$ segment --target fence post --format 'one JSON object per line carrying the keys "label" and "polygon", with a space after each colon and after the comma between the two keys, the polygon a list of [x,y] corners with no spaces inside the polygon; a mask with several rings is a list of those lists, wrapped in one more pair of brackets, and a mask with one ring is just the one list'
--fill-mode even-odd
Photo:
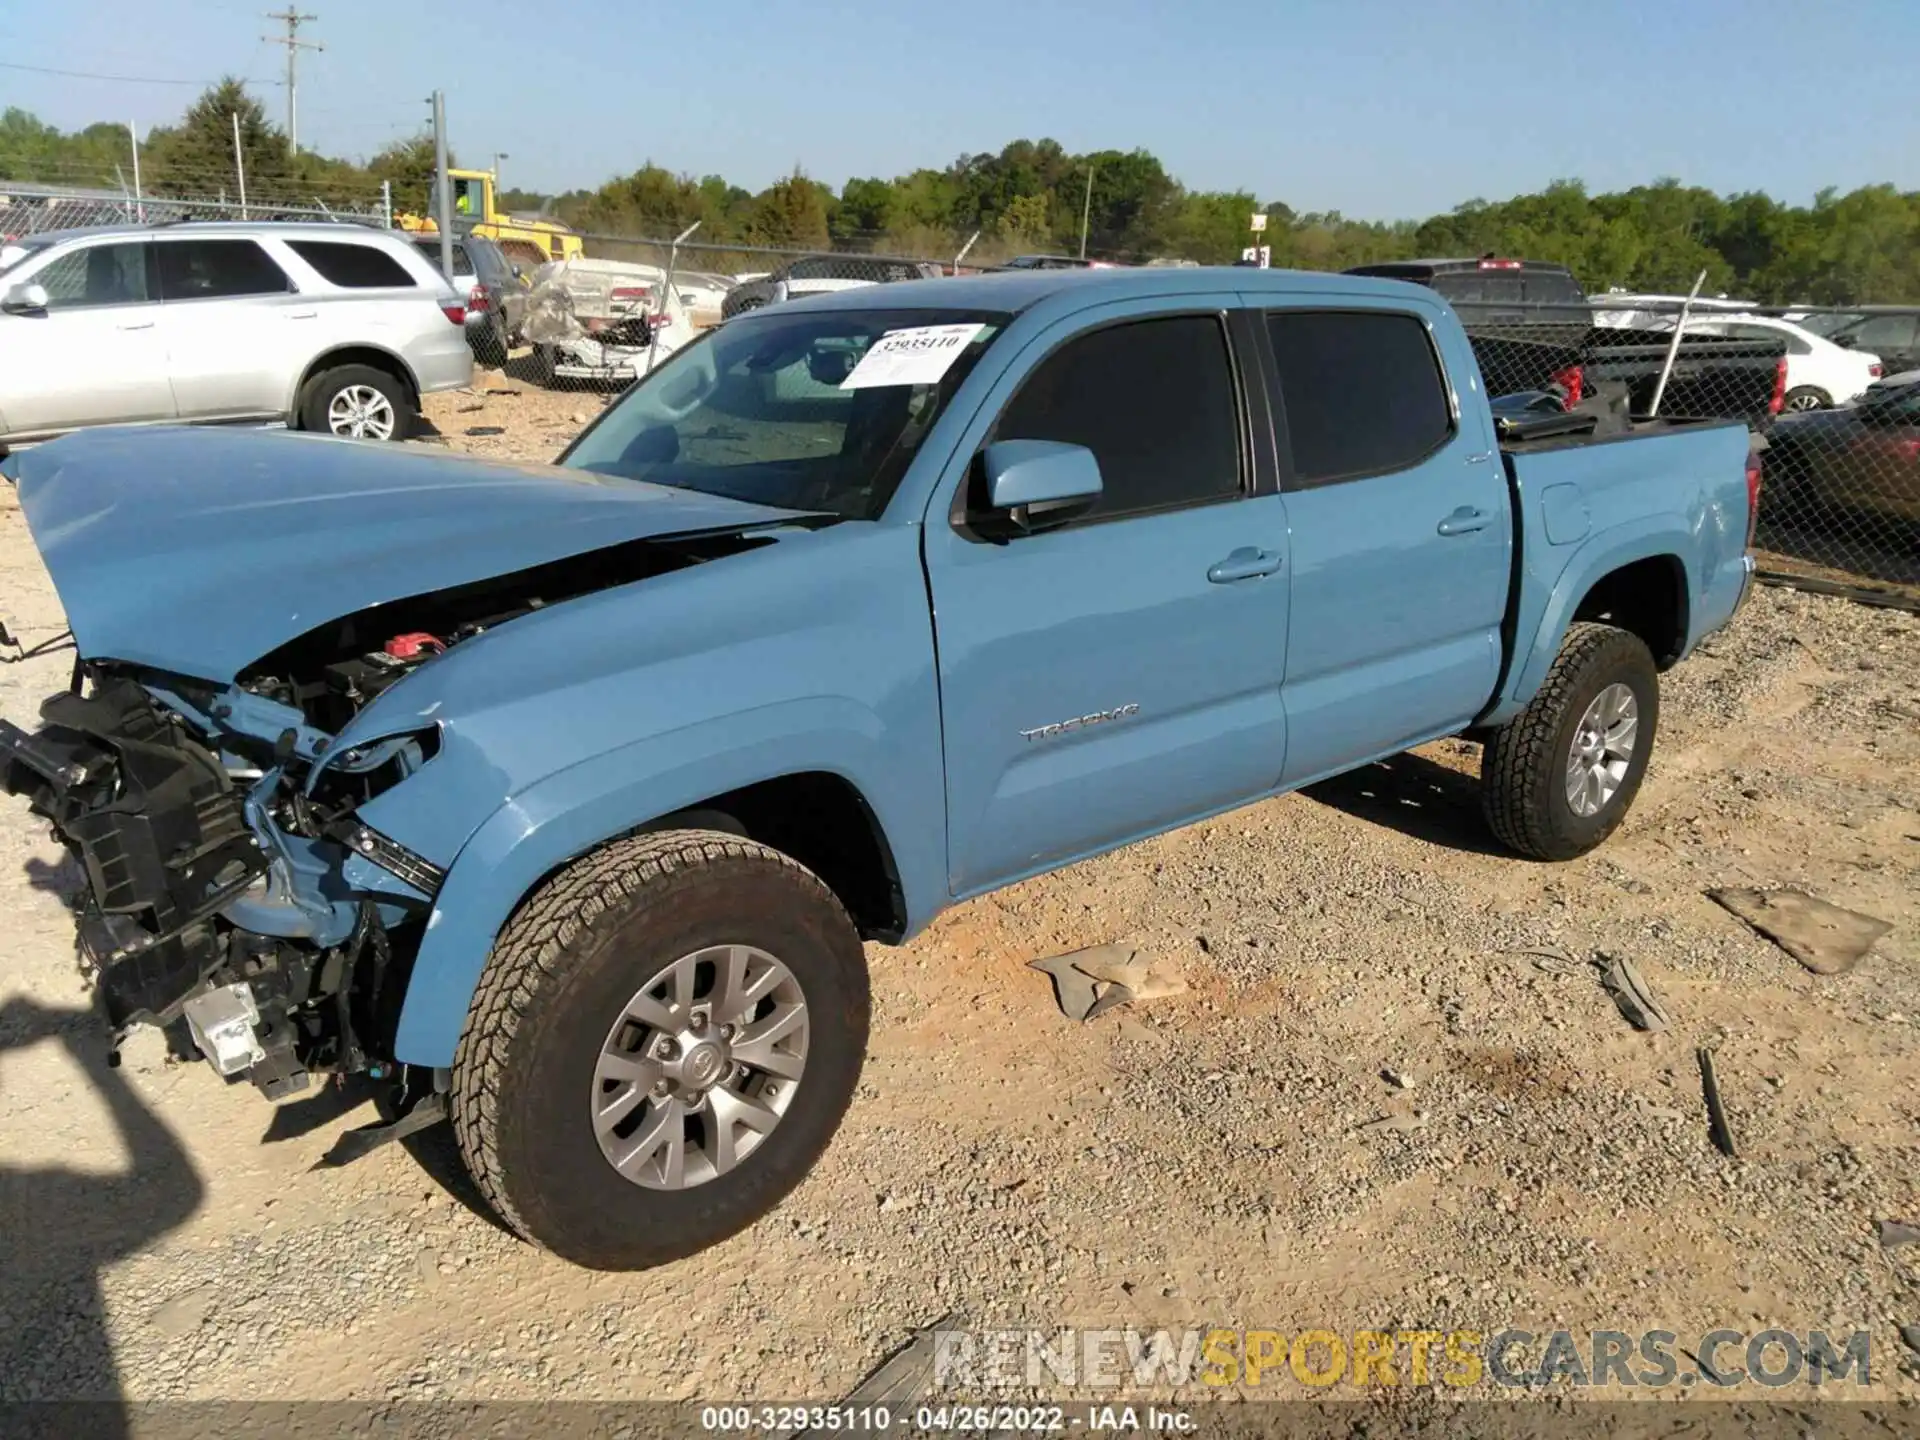
{"label": "fence post", "polygon": [[381,187],[382,210],[385,227],[390,230],[393,228],[393,219],[391,189],[391,180],[382,180]]}
{"label": "fence post", "polygon": [[[699,229],[702,222],[697,220],[672,240],[668,265],[663,285],[662,312],[670,317],[673,300],[672,286],[677,263],[677,256],[680,245]],[[657,337],[650,335],[646,366],[642,376],[650,375],[658,348]]]}
{"label": "fence post", "polygon": [[957,277],[961,263],[977,241],[981,232],[976,229],[957,254],[952,262],[951,273]]}
{"label": "fence post", "polygon": [[435,148],[436,197],[440,243],[440,254],[443,277],[451,284],[454,271],[452,258],[453,226],[443,92],[436,90],[432,96],[432,112]]}

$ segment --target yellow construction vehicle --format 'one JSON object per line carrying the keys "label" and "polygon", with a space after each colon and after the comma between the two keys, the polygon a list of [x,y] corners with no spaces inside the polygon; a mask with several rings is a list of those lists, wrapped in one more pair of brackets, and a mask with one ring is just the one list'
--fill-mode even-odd
{"label": "yellow construction vehicle", "polygon": [[[511,260],[531,268],[543,263],[578,258],[585,254],[582,238],[561,222],[537,217],[516,217],[499,211],[495,205],[496,177],[493,171],[449,169],[448,173],[456,231],[494,239]],[[436,234],[439,228],[432,215],[396,214],[395,225],[415,234]]]}

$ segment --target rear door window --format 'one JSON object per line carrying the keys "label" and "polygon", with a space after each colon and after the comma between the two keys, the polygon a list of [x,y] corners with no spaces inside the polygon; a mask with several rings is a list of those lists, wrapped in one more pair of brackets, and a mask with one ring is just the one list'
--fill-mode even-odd
{"label": "rear door window", "polygon": [[294,289],[287,275],[257,242],[242,239],[164,239],[156,243],[161,297],[170,302],[200,299],[227,298],[286,293]]}
{"label": "rear door window", "polygon": [[1293,485],[1305,488],[1412,468],[1441,448],[1452,434],[1453,422],[1446,382],[1425,324],[1416,316],[1390,311],[1275,311],[1266,315],[1286,425]]}
{"label": "rear door window", "polygon": [[1048,440],[1084,446],[1095,454],[1102,473],[1103,493],[1081,519],[1109,519],[1231,498],[1242,491],[1239,408],[1225,330],[1215,314],[1148,319],[1107,327],[1072,339],[1041,363],[1002,413],[992,438]]}
{"label": "rear door window", "polygon": [[377,246],[345,242],[295,240],[288,242],[289,248],[331,284],[344,288],[359,289],[410,287],[415,284],[414,277],[395,257]]}
{"label": "rear door window", "polygon": [[31,280],[47,289],[49,311],[143,303],[152,299],[148,266],[148,247],[144,241],[94,245],[71,251],[43,266]]}

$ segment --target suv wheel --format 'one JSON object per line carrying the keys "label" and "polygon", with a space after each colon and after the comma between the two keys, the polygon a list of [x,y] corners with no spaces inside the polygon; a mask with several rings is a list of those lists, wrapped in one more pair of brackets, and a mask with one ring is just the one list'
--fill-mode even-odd
{"label": "suv wheel", "polygon": [[322,373],[310,382],[300,416],[304,429],[346,438],[392,441],[405,440],[412,431],[414,416],[405,385],[391,374],[365,365],[345,365]]}
{"label": "suv wheel", "polygon": [[456,1054],[452,1120],[465,1163],[487,1201],[517,1234],[573,1262],[596,1269],[636,1270],[685,1257],[745,1229],[788,1195],[822,1154],[851,1100],[867,1044],[869,983],[859,936],[842,906],[817,877],[783,854],[730,834],[683,829],[630,836],[578,860],[536,891],[503,930],[483,972]]}

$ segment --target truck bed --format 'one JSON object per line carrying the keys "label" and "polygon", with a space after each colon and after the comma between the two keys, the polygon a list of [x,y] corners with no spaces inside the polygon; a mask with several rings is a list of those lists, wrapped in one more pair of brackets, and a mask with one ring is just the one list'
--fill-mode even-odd
{"label": "truck bed", "polygon": [[[1543,389],[1576,367],[1581,371],[1585,394],[1608,380],[1625,383],[1635,412],[1643,413],[1650,407],[1671,338],[1666,332],[1591,327],[1575,340],[1565,326],[1500,324],[1484,327],[1468,322],[1466,328],[1490,396]],[[1785,342],[1736,339],[1683,338],[1661,406],[1662,414],[1678,419],[1729,419],[1758,428],[1773,418]]]}

